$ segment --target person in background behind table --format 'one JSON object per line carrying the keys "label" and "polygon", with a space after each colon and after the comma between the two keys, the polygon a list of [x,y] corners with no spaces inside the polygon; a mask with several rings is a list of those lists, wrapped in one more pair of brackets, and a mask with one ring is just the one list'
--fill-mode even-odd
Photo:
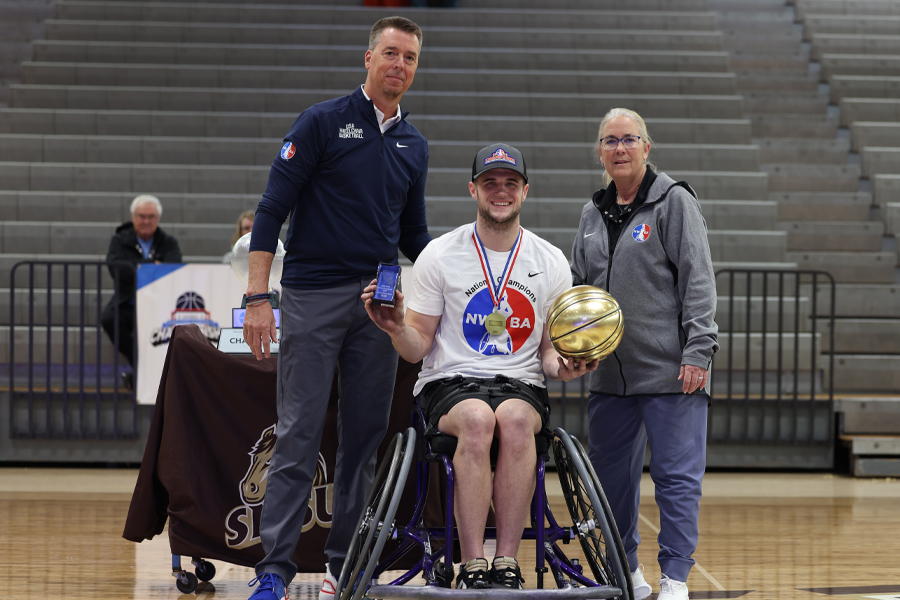
{"label": "person in background behind table", "polygon": [[[255,211],[244,211],[238,218],[236,224],[236,228],[233,234],[231,242],[231,247],[232,249],[239,239],[248,233],[252,232],[255,215]],[[231,257],[232,251],[231,249],[223,255],[223,263],[227,264],[231,264]]]}
{"label": "person in background behind table", "polygon": [[706,226],[694,190],[653,169],[647,160],[652,143],[643,120],[635,111],[615,107],[601,121],[596,147],[607,187],[596,192],[584,208],[573,248],[571,266],[574,285],[587,284],[606,289],[620,304],[625,320],[623,339],[614,354],[602,362],[590,379],[589,416],[589,457],[607,495],[624,544],[634,584],[635,600],[641,600],[652,592],[637,558],[640,481],[648,439],[651,451],[650,474],[655,484],[660,523],[658,560],[662,574],[658,600],[688,600],[687,580],[698,538],[698,521],[702,479],[705,470],[709,372],[713,353],[718,349],[715,316],[716,290]]}
{"label": "person in background behind table", "polygon": [[375,454],[387,428],[398,361],[390,339],[369,320],[360,296],[381,263],[398,264],[398,248],[413,262],[431,239],[426,224],[424,195],[428,160],[428,143],[400,110],[399,101],[414,80],[422,44],[421,29],[403,17],[388,17],[377,21],[371,30],[364,63],[368,71],[365,83],[349,95],[314,105],[298,116],[271,168],[268,185],[257,209],[250,246],[250,276],[243,333],[258,360],[269,355],[269,345],[277,333],[267,283],[281,225],[290,215],[282,279],[280,352],[278,357],[277,440],[269,472],[259,533],[266,556],[257,565],[253,600],[281,600],[298,567],[291,560],[300,536],[316,467],[335,366],[340,366],[339,423],[332,520],[325,551],[328,561],[319,599],[332,600],[345,555],[374,477]]}
{"label": "person in background behind table", "polygon": [[[136,313],[135,308],[135,273],[134,269],[117,267],[116,263],[128,263],[135,267],[140,263],[182,263],[182,254],[177,240],[158,226],[162,213],[162,205],[157,197],[150,195],[139,195],[132,201],[130,209],[131,220],[120,225],[111,239],[106,258],[111,275],[115,278],[118,272],[120,280],[120,291],[117,303],[115,297],[110,300],[103,312],[101,321],[103,329],[114,343],[118,343],[119,352],[124,355],[131,367],[135,366],[135,349],[134,338]],[[121,373],[126,389],[133,389],[134,371]],[[117,322],[119,335],[116,341],[115,330]],[[118,322],[116,318],[116,303],[118,307]]]}

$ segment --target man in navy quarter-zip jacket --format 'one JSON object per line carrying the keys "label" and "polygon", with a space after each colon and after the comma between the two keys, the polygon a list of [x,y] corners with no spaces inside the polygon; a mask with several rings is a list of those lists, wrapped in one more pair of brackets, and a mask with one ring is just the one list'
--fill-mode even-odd
{"label": "man in navy quarter-zip jacket", "polygon": [[370,321],[360,297],[381,263],[398,264],[398,248],[413,261],[431,239],[427,231],[424,196],[428,159],[427,142],[400,110],[399,101],[414,79],[422,41],[421,28],[403,17],[387,17],[373,25],[364,62],[368,71],[365,84],[348,95],[311,106],[296,119],[272,165],[266,190],[257,208],[250,247],[250,277],[243,335],[258,359],[269,355],[269,345],[276,333],[273,313],[267,299],[267,280],[281,225],[290,215],[282,280],[280,349],[278,361],[278,438],[269,470],[260,534],[266,556],[256,567],[258,585],[252,600],[281,600],[298,567],[290,560],[300,538],[316,466],[335,364],[340,368],[339,435],[334,484],[332,524],[325,550],[329,561],[320,599],[333,598],[335,583],[374,474],[375,453],[387,428],[398,358],[389,337]]}

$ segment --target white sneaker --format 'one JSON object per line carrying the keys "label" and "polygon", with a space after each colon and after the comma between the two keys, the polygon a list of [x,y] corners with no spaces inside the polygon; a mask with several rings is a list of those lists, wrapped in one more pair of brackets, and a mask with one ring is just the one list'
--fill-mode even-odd
{"label": "white sneaker", "polygon": [[318,596],[318,600],[334,600],[337,583],[336,578],[331,574],[329,565],[326,565],[326,574]]}
{"label": "white sneaker", "polygon": [[661,588],[660,592],[657,597],[657,600],[689,600],[687,583],[674,580],[664,574],[659,581]]}
{"label": "white sneaker", "polygon": [[648,597],[652,592],[652,587],[645,579],[643,574],[644,566],[640,565],[631,575],[633,586],[634,596],[634,600],[642,600]]}

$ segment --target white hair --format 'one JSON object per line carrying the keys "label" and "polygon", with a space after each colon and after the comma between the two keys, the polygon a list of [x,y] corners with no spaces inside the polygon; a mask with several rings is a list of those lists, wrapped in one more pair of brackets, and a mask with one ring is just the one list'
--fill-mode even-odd
{"label": "white hair", "polygon": [[145,204],[153,204],[157,210],[158,216],[162,217],[163,209],[161,203],[157,197],[147,194],[143,194],[136,197],[132,202],[130,208],[130,212],[133,216],[139,207]]}

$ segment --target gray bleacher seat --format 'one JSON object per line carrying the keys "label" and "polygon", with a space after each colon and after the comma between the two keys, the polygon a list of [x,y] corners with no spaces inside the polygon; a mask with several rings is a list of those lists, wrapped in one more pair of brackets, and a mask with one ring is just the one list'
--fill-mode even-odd
{"label": "gray bleacher seat", "polygon": [[[269,68],[278,65],[289,67],[360,67],[365,44],[340,46],[305,44],[205,44],[187,43],[58,41],[49,40],[36,43],[33,56],[36,63],[180,64],[185,65],[257,65]],[[525,47],[497,47],[488,52],[476,47],[440,46],[429,44],[420,61],[419,72],[434,67],[445,69],[551,69],[600,71],[607,70],[686,72],[728,72],[728,55],[720,51],[687,51],[678,49],[652,50],[642,48],[626,54],[617,49],[588,49]]]}
{"label": "gray bleacher seat", "polygon": [[[77,86],[13,84],[11,88],[11,107],[132,110],[142,110],[286,112],[329,99],[337,90],[275,89],[262,94],[252,89],[191,88],[117,86]],[[729,95],[590,93],[543,93],[503,93],[504,114],[528,116],[552,111],[567,115],[596,116],[615,106],[628,106],[639,112],[666,118],[693,118],[738,119],[743,117],[743,100],[741,96]],[[417,112],[457,115],[487,115],[493,112],[489,101],[497,98],[499,92],[425,92],[412,90],[404,95],[404,109]]]}
{"label": "gray bleacher seat", "polygon": [[842,74],[829,77],[831,103],[839,104],[843,98],[897,98],[900,91],[900,77],[885,75]]}
{"label": "gray bleacher seat", "polygon": [[900,99],[896,98],[843,98],[840,103],[840,117],[842,126],[848,126],[855,121],[873,121],[900,122]]}
{"label": "gray bleacher seat", "polygon": [[[129,220],[129,209],[134,196],[134,192],[68,191],[5,191],[0,191],[0,221],[36,221],[99,222],[117,223]],[[259,200],[259,194],[203,193],[156,193],[164,207],[162,223],[210,223],[234,225],[235,216],[245,211],[255,209]]]}
{"label": "gray bleacher seat", "polygon": [[827,81],[831,76],[848,74],[859,75],[895,76],[900,75],[900,56],[894,55],[848,54],[823,54],[820,61],[822,81]]}
{"label": "gray bleacher seat", "polygon": [[[269,23],[256,25],[245,23],[184,23],[178,22],[61,20],[51,19],[46,22],[46,39],[56,41],[87,41],[172,43],[285,44],[321,44],[361,46],[360,41],[365,39],[372,24],[350,25],[337,23],[324,28],[319,24],[291,24]],[[557,28],[537,25],[529,27],[487,26],[477,28],[436,25],[427,28],[424,48],[455,46],[482,48],[505,48],[521,46],[525,38],[533,48],[570,49],[584,48],[611,49],[640,45],[645,50],[716,51],[722,49],[722,33],[715,30],[669,30],[653,29],[646,25],[633,29],[613,28],[611,22],[596,28],[573,27]]]}
{"label": "gray bleacher seat", "polygon": [[[71,1],[62,3],[57,8],[57,18],[75,20],[169,21],[186,22],[278,23],[283,24],[308,23],[370,26],[376,19],[395,14],[396,8],[365,8],[360,6],[284,5],[219,5],[187,3],[156,4],[152,2],[81,2]],[[550,28],[603,29],[716,30],[716,21],[712,14],[704,11],[590,10],[560,11],[544,7],[539,9],[522,9],[516,10],[484,8],[474,11],[441,10],[437,9],[414,11],[417,23],[424,28],[435,26],[477,27],[501,16],[504,27],[518,28],[540,26]]]}
{"label": "gray bleacher seat", "polygon": [[[203,137],[281,138],[297,116],[293,113],[249,113],[76,109],[0,108],[0,134],[80,135]],[[517,116],[429,115],[409,115],[410,120],[428,139],[443,140],[513,140],[595,142],[600,116]],[[747,119],[673,118],[647,118],[646,122],[653,134],[653,140],[658,143],[705,144],[750,144],[751,122]]]}
{"label": "gray bleacher seat", "polygon": [[[183,65],[23,62],[22,67],[22,82],[29,85],[108,86],[249,89],[352,89],[365,81],[366,72],[362,65],[351,67],[270,67],[239,65]],[[416,72],[416,89],[421,92],[449,92],[464,89],[480,92],[549,93],[559,89],[567,89],[583,93],[601,93],[608,88],[607,81],[621,71],[585,71],[550,69],[428,69],[423,67]],[[729,73],[654,71],[635,74],[616,83],[617,92],[625,94],[671,94],[726,95],[735,93],[734,75]]]}
{"label": "gray bleacher seat", "polygon": [[900,175],[884,174],[878,174],[873,177],[873,192],[874,204],[882,208],[887,204],[891,202],[895,202],[900,195]]}
{"label": "gray bleacher seat", "polygon": [[796,0],[795,7],[797,16],[802,19],[807,19],[813,16],[824,15],[835,15],[884,16],[900,16],[900,6],[892,0]]}
{"label": "gray bleacher seat", "polygon": [[889,54],[896,55],[900,50],[900,35],[843,34],[818,33],[811,36],[811,58],[818,61],[823,54]]}
{"label": "gray bleacher seat", "polygon": [[[48,249],[51,254],[63,256],[85,254],[106,255],[110,239],[119,223],[90,223],[49,221],[17,221],[13,222],[0,222],[0,252],[15,254],[38,254]],[[230,236],[234,229],[234,224],[186,223],[167,223],[163,221],[161,225],[165,231],[177,238],[183,255],[222,255],[228,248]]]}
{"label": "gray bleacher seat", "polygon": [[900,174],[900,146],[895,147],[865,147],[861,149],[862,165],[862,175],[868,178],[881,174]]}
{"label": "gray bleacher seat", "polygon": [[900,122],[894,122],[856,121],[850,124],[851,142],[851,148],[857,152],[862,148],[867,146],[890,147],[900,147]]}

